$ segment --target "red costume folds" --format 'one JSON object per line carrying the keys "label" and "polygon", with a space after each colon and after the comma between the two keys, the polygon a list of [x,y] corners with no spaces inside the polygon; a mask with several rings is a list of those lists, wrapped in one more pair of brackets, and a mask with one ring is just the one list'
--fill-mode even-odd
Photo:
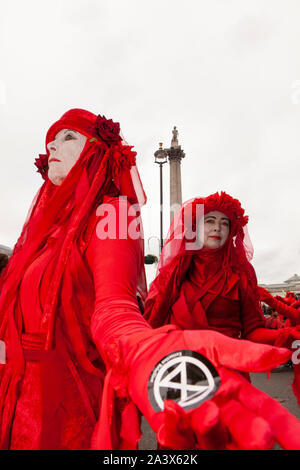
{"label": "red costume folds", "polygon": [[[276,440],[285,448],[300,448],[300,424],[281,405],[254,388],[232,368],[244,371],[266,371],[288,360],[291,354],[288,350],[233,339],[214,331],[181,331],[172,324],[153,330],[140,314],[136,294],[144,299],[146,294],[142,237],[140,231],[139,206],[146,200],[135,164],[135,152],[121,142],[119,125],[83,110],[74,109],[68,112],[49,129],[46,144],[63,128],[74,129],[88,137],[82,153],[60,186],[56,187],[47,179],[47,155],[39,158],[37,165],[45,181],[35,200],[11,259],[1,278],[0,316],[0,339],[5,341],[7,349],[7,363],[0,366],[0,446],[4,449],[135,449],[140,436],[138,408],[157,433],[159,444],[173,448],[232,448],[269,449]],[[153,409],[147,391],[149,376],[159,360],[180,349],[191,349],[204,355],[218,371],[222,383],[213,398],[197,409],[186,411],[174,402],[165,402],[165,409],[158,412]],[[224,302],[235,300],[243,277],[238,278],[227,262],[228,269],[214,272],[206,290],[208,306],[222,294]],[[116,230],[102,238],[97,229],[106,216],[98,209],[112,208],[115,216]],[[241,325],[246,334],[260,323],[256,311],[249,321],[238,320],[238,308],[233,311],[235,325],[225,325],[236,335]],[[248,306],[254,297],[246,284],[243,293]],[[124,213],[129,217],[124,226]],[[233,225],[233,234],[240,228]],[[217,314],[211,312],[216,323]],[[246,265],[245,272],[252,275]],[[237,216],[244,220],[239,210]],[[223,309],[224,303],[216,308]]]}

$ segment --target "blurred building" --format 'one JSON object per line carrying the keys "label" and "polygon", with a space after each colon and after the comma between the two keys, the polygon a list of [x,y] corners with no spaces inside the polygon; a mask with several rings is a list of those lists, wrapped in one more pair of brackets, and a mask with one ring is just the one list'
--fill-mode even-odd
{"label": "blurred building", "polygon": [[4,245],[1,245],[0,243],[0,254],[7,254],[5,255],[11,256],[12,252],[12,249]]}
{"label": "blurred building", "polygon": [[300,276],[296,274],[294,274],[294,275],[282,283],[274,284],[258,284],[263,287],[267,290],[273,295],[279,295],[284,297],[287,291],[288,292],[292,292],[300,296]]}

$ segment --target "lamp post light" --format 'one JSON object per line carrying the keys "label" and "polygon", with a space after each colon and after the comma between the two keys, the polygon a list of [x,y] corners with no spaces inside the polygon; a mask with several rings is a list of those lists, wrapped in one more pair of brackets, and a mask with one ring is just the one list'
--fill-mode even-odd
{"label": "lamp post light", "polygon": [[163,164],[167,163],[167,152],[163,149],[163,145],[161,142],[159,145],[159,149],[154,153],[155,159],[155,163],[159,164],[160,166],[160,252],[161,252],[163,245],[163,183],[162,172]]}
{"label": "lamp post light", "polygon": [[144,263],[148,265],[158,263],[158,257],[154,254],[153,253],[157,251],[155,250],[151,250],[150,244],[150,240],[153,239],[155,239],[158,243],[158,254],[160,250],[160,239],[156,236],[152,236],[148,238],[148,248],[149,254],[147,254],[144,258]]}

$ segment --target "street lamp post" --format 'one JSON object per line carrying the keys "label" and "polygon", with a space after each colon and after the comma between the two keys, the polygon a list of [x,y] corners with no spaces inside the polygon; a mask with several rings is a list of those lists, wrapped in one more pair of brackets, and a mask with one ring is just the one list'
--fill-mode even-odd
{"label": "street lamp post", "polygon": [[155,159],[155,163],[159,164],[160,166],[160,252],[161,252],[163,245],[163,176],[162,178],[163,173],[162,172],[163,164],[167,162],[167,152],[163,149],[163,145],[161,142],[159,145],[159,149],[154,153]]}

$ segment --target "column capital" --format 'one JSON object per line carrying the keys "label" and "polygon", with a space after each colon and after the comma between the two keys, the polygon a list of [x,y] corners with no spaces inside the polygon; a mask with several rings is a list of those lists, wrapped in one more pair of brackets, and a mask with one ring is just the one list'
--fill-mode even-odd
{"label": "column capital", "polygon": [[172,147],[164,150],[168,153],[167,154],[170,162],[172,160],[181,161],[181,159],[185,157],[185,153],[184,152],[181,148],[181,146],[177,146],[179,147]]}

